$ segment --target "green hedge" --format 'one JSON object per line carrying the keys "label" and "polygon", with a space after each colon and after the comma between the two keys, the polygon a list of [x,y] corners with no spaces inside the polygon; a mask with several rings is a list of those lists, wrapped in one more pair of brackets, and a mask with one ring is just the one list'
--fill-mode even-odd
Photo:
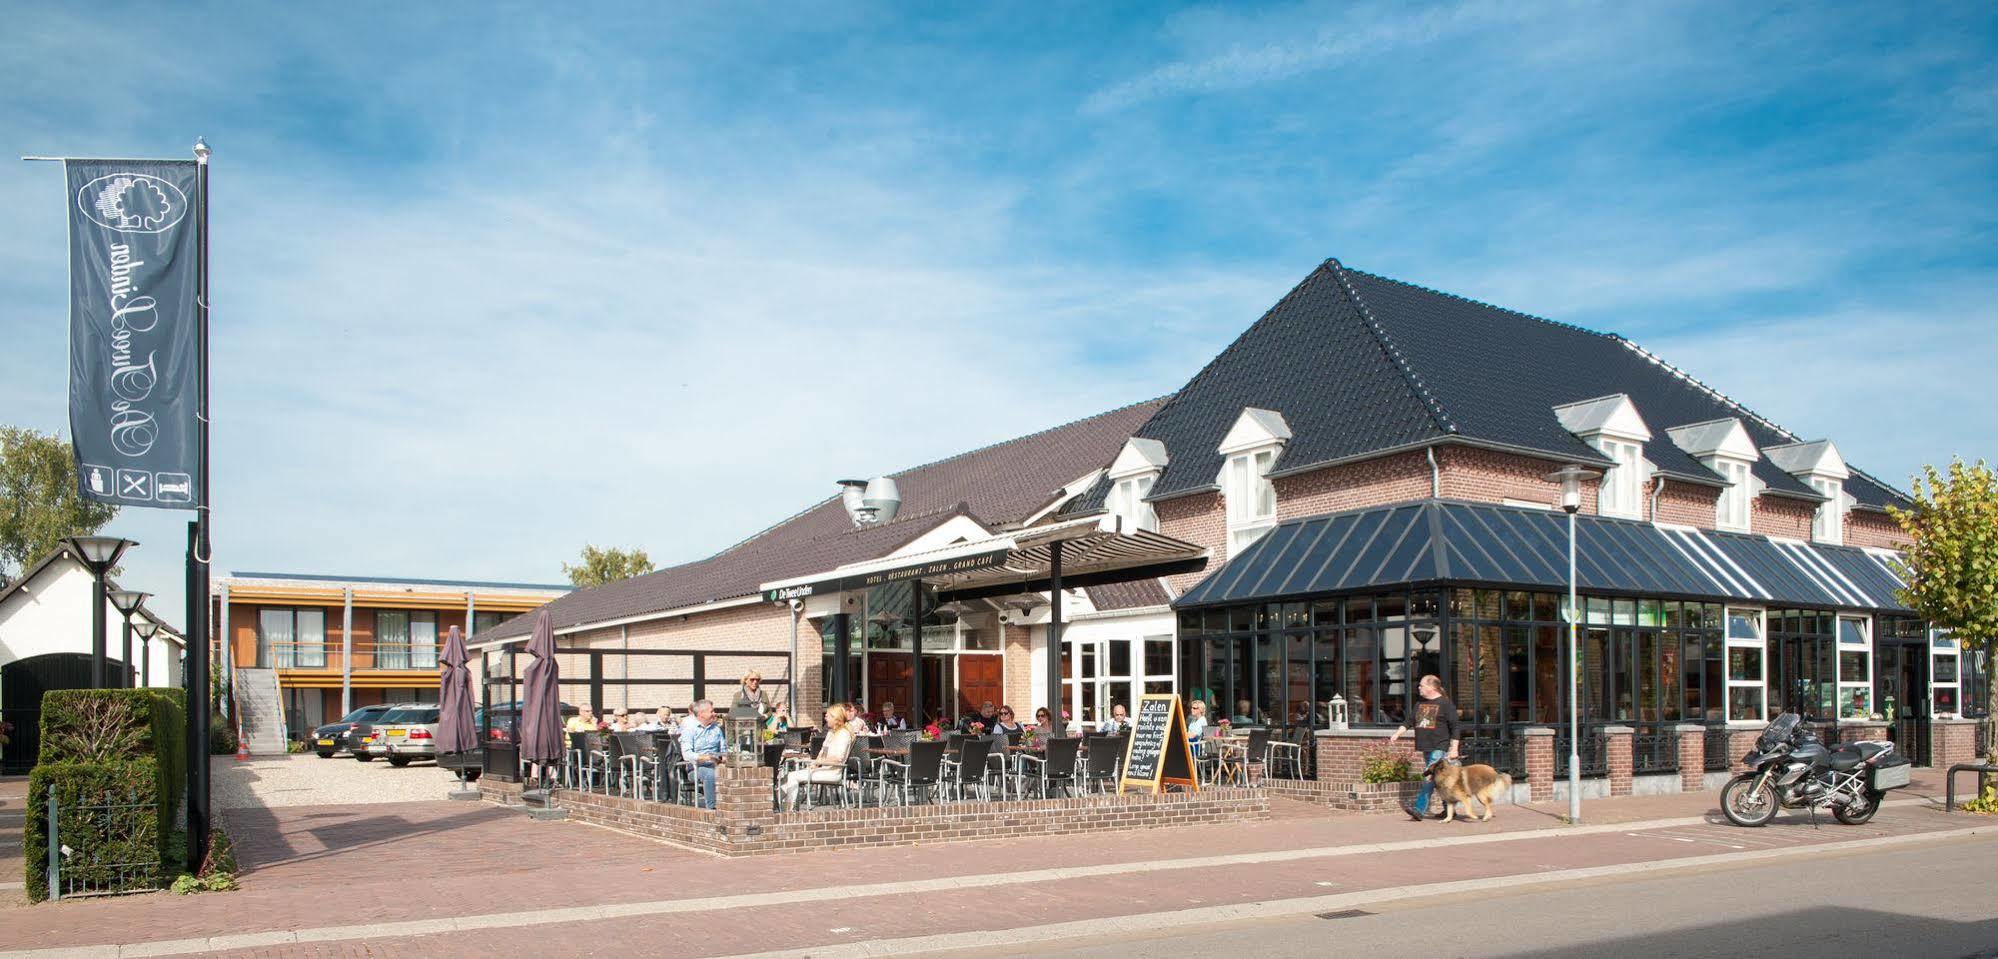
{"label": "green hedge", "polygon": [[[186,727],[183,690],[166,688],[58,690],[43,694],[40,764],[99,764],[148,759],[156,778],[152,792],[157,804],[157,833],[160,837],[162,856],[166,856],[165,838],[173,830],[185,792],[186,764]],[[103,742],[105,730],[88,728],[97,703],[126,703],[133,721],[127,740],[133,748],[115,755],[92,754],[73,748],[81,741]]]}
{"label": "green hedge", "polygon": [[[138,760],[101,764],[63,763],[37,765],[30,773],[24,843],[26,891],[32,901],[46,900],[48,889],[48,862],[47,803],[51,791],[57,796],[59,842],[73,851],[62,870],[66,888],[74,888],[77,881],[87,882],[95,891],[133,891],[158,887],[168,870],[160,864],[167,845],[167,835],[154,815],[119,816],[86,807],[134,803],[160,807],[156,790],[161,777],[153,759]],[[149,868],[113,869],[113,863],[149,863]]]}

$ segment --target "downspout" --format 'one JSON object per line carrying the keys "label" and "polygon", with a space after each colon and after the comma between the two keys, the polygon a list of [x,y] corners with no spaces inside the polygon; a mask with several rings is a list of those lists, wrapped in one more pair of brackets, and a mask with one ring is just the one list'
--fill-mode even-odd
{"label": "downspout", "polygon": [[1431,472],[1431,499],[1440,499],[1440,470],[1433,446],[1425,447],[1425,451]]}
{"label": "downspout", "polygon": [[790,640],[790,659],[787,671],[786,691],[787,695],[787,709],[792,716],[797,716],[797,679],[799,671],[798,662],[798,633],[804,602],[795,599],[790,602],[792,617]]}
{"label": "downspout", "polygon": [[1649,519],[1654,525],[1658,523],[1658,502],[1663,490],[1666,481],[1664,476],[1660,475],[1656,477],[1656,481],[1650,497],[1650,514]]}

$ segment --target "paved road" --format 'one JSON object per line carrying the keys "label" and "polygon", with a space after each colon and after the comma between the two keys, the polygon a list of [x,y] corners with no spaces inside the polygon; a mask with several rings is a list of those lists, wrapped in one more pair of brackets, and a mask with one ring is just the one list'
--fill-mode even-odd
{"label": "paved road", "polygon": [[[1991,895],[1992,857],[1998,854],[1998,838],[1916,847],[1859,851],[1744,868],[1717,867],[1671,877],[1567,884],[1514,894],[1485,894],[1401,902],[1342,916],[1274,919],[1178,930],[1171,933],[1036,944],[1027,954],[1058,959],[1144,955],[1291,957],[1320,959],[1335,941],[1339,953],[1419,956],[1544,957],[1550,959],[1637,955],[1652,959],[1738,955],[1767,959],[1821,959],[1828,956],[1892,956],[1898,959],[1954,959],[1998,954],[1998,898]],[[958,957],[970,951],[931,954]]]}

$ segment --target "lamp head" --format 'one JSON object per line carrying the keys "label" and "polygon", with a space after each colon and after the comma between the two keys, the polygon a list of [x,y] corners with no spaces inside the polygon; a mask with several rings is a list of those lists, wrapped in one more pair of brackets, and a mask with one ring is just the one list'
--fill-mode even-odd
{"label": "lamp head", "polygon": [[76,536],[68,538],[67,542],[75,549],[94,573],[100,573],[111,568],[128,548],[137,544],[132,541],[114,537],[94,536]]}
{"label": "lamp head", "polygon": [[1546,475],[1547,480],[1560,484],[1561,489],[1560,504],[1564,511],[1572,514],[1579,511],[1581,503],[1582,482],[1598,479],[1602,474],[1597,471],[1587,469],[1577,464],[1569,464],[1554,472]]}
{"label": "lamp head", "polygon": [[148,618],[143,618],[134,624],[134,632],[143,640],[150,640],[159,631],[159,624]]}
{"label": "lamp head", "polygon": [[134,614],[151,594],[144,592],[126,589],[107,591],[107,597],[113,606],[119,613],[128,617]]}

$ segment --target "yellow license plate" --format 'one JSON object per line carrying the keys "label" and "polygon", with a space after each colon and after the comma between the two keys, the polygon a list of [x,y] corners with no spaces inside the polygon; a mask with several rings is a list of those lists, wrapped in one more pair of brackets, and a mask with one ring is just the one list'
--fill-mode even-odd
{"label": "yellow license plate", "polygon": [[406,730],[398,729],[392,729],[387,731],[387,735],[392,738],[406,736]]}
{"label": "yellow license plate", "polygon": [[335,741],[333,739],[323,738],[317,740],[317,744],[321,746],[331,746],[335,745]]}

